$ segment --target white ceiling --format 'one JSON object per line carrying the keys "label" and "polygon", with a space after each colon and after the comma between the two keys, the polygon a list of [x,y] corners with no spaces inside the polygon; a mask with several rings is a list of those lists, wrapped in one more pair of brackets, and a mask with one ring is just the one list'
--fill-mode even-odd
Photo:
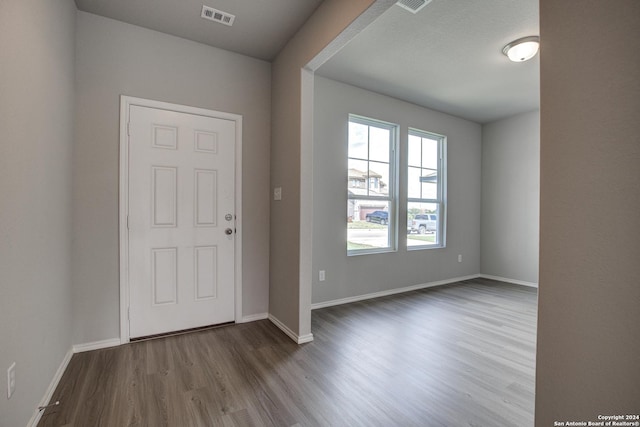
{"label": "white ceiling", "polygon": [[[81,10],[191,40],[265,60],[272,60],[315,10],[323,0],[75,0],[77,7]],[[237,16],[232,27],[206,20],[200,17],[203,4]]]}
{"label": "white ceiling", "polygon": [[392,7],[362,32],[318,70],[316,74],[477,122],[484,123],[539,108],[539,55],[525,63],[512,63],[501,52],[504,45],[521,37],[539,34],[538,15],[538,0],[434,0],[415,15],[398,6]]}
{"label": "white ceiling", "polygon": [[[317,73],[323,76],[481,123],[490,121],[539,108],[539,56],[528,62],[512,63],[500,52],[504,45],[520,37],[539,34],[538,17],[538,0],[434,0],[415,15],[400,7],[393,6],[319,69]],[[85,11],[268,61],[272,60],[323,0],[75,0],[79,9]],[[203,19],[200,15],[203,4],[236,15],[235,24],[231,27]]]}

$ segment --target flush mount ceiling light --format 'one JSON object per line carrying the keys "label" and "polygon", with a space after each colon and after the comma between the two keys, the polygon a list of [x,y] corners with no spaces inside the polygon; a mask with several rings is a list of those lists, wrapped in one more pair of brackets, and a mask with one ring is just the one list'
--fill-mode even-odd
{"label": "flush mount ceiling light", "polygon": [[514,41],[506,45],[501,51],[513,62],[521,62],[526,61],[534,57],[538,51],[539,47],[539,36],[529,36]]}

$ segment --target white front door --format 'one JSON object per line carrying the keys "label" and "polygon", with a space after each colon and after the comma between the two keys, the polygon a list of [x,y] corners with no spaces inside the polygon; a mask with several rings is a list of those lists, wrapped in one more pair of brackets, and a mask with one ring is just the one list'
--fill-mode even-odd
{"label": "white front door", "polygon": [[130,337],[139,337],[233,321],[235,317],[234,302],[235,189],[234,184],[235,162],[235,121],[132,105],[129,111],[129,198],[128,227],[129,247]]}

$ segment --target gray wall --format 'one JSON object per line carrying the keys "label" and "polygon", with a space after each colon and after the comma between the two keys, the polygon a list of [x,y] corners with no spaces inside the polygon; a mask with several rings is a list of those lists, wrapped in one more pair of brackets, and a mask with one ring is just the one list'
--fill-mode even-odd
{"label": "gray wall", "polygon": [[[375,0],[325,0],[300,30],[277,56],[273,64],[272,79],[273,102],[272,107],[271,187],[282,187],[282,200],[271,203],[271,233],[269,305],[269,313],[278,319],[294,333],[303,336],[310,333],[310,323],[311,285],[301,281],[300,274],[300,220],[301,206],[300,202],[301,164],[301,70],[345,29],[355,19],[372,4]],[[391,3],[385,0],[381,3]]]}
{"label": "gray wall", "polygon": [[640,13],[640,2],[633,0],[606,2],[595,0],[541,0],[541,184],[539,312],[536,381],[536,426],[551,426],[555,420],[597,420],[597,415],[638,414],[640,407],[640,322],[638,317],[640,300]]}
{"label": "gray wall", "polygon": [[[72,0],[2,0],[0,5],[0,157],[0,381],[2,392],[0,398],[0,427],[24,426],[30,420],[71,345],[71,181],[74,107],[74,51],[75,5]],[[6,396],[6,369],[16,361],[16,392],[9,401]]]}
{"label": "gray wall", "polygon": [[[317,303],[420,284],[476,274],[480,271],[481,154],[481,125],[321,77],[315,76],[314,120],[313,255],[313,303]],[[346,170],[348,119],[350,113],[394,123],[400,125],[400,165],[406,164],[406,145],[408,126],[447,136],[447,177],[448,181],[447,216],[447,247],[442,249],[406,251],[406,205],[406,198],[399,198],[399,247],[397,252],[346,257],[346,193],[347,174]],[[399,183],[401,196],[406,190],[406,171],[400,168]],[[326,270],[326,281],[318,282],[319,269]],[[457,261],[458,253],[463,255],[463,263]]]}
{"label": "gray wall", "polygon": [[482,205],[481,244],[481,273],[508,279],[538,284],[539,232],[539,149],[540,145],[539,112],[535,111],[504,119],[484,125],[482,129]]}
{"label": "gray wall", "polygon": [[77,110],[74,182],[74,213],[73,275],[74,343],[84,343],[119,337],[118,196],[119,98],[121,94],[229,112],[243,115],[243,192],[242,199],[244,216],[243,245],[243,316],[268,312],[269,238],[269,160],[270,132],[270,64],[226,51],[83,12],[78,12],[77,39]]}

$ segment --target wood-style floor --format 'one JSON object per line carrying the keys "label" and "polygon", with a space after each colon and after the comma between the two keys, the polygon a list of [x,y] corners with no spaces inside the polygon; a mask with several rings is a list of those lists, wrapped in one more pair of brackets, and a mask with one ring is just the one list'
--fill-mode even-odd
{"label": "wood-style floor", "polygon": [[74,355],[51,400],[62,402],[59,406],[46,409],[39,426],[177,426],[515,426],[533,426],[536,307],[536,290],[478,278],[455,284],[314,311],[312,317],[313,342],[298,346],[267,320],[234,325]]}

